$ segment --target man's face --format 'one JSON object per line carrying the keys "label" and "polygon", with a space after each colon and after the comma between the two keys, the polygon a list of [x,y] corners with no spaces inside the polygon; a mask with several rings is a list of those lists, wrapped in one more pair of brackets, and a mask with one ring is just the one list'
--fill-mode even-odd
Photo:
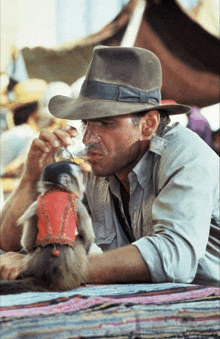
{"label": "man's face", "polygon": [[83,121],[86,125],[86,129],[83,140],[84,144],[89,145],[89,150],[87,151],[88,161],[91,164],[94,174],[98,176],[106,176],[122,172],[129,173],[136,164],[146,149],[143,148],[141,126],[141,124],[137,125],[133,123],[131,115],[127,115],[125,116],[97,119]]}

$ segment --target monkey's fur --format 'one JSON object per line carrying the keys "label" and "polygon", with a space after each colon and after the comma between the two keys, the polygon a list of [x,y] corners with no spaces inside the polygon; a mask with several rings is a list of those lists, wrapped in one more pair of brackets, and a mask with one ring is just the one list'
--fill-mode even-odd
{"label": "monkey's fur", "polygon": [[[73,163],[64,161],[46,166],[41,176],[38,186],[41,195],[51,190],[57,190],[77,194],[78,198],[75,198],[75,204],[78,221],[76,238],[73,246],[66,244],[47,244],[36,246],[36,239],[39,231],[37,227],[38,219],[36,212],[38,201],[34,202],[18,220],[18,224],[23,226],[21,245],[27,254],[25,259],[26,263],[25,267],[19,276],[15,281],[0,281],[0,294],[11,294],[32,291],[63,291],[75,288],[82,284],[86,275],[88,252],[91,245],[94,241],[94,233],[92,227],[91,220],[85,207],[82,202],[83,192],[84,194],[83,174],[79,166]],[[59,251],[60,255],[56,257],[52,255],[54,248]]]}

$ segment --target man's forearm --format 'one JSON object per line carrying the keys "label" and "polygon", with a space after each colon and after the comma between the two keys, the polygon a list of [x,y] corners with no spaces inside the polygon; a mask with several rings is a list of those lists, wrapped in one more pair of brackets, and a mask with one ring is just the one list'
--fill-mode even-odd
{"label": "man's forearm", "polygon": [[36,182],[26,180],[24,177],[17,188],[11,195],[5,203],[3,208],[1,212],[0,221],[0,248],[6,251],[15,251],[20,249],[21,228],[17,226],[17,222],[18,218],[22,215],[32,202],[36,200],[37,194],[36,186]]}
{"label": "man's forearm", "polygon": [[142,258],[140,253],[136,247],[132,245],[129,245],[103,254],[97,255],[91,255],[89,258],[89,264],[88,271],[86,279],[86,283],[100,284],[117,283],[130,283],[147,282],[151,282],[151,280],[148,268],[146,264]]}
{"label": "man's forearm", "polygon": [[17,189],[12,194],[9,199],[5,204],[0,217],[0,248],[6,251],[15,251],[20,249],[20,245],[21,229],[16,226],[18,219],[25,211],[36,199],[38,195],[36,187],[38,181],[39,181],[42,171],[46,166],[54,161],[53,154],[55,149],[60,146],[68,146],[71,142],[71,138],[76,135],[76,130],[70,126],[67,126],[62,130],[58,128],[51,132],[46,129],[42,129],[38,138],[34,139],[32,143],[27,157],[23,177]]}

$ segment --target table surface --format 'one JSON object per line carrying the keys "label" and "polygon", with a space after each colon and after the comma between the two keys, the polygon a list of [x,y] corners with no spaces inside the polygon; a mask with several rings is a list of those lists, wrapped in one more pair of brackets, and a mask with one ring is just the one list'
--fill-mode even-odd
{"label": "table surface", "polygon": [[53,292],[47,293],[42,293],[31,292],[14,295],[0,296],[1,331],[0,335],[1,339],[26,338],[38,338],[42,339],[59,338],[145,338],[153,339],[168,338],[187,338],[191,339],[206,338],[220,338],[220,305],[219,288],[197,285],[165,283],[161,284],[128,284],[106,285],[89,285],[66,292],[57,293]]}

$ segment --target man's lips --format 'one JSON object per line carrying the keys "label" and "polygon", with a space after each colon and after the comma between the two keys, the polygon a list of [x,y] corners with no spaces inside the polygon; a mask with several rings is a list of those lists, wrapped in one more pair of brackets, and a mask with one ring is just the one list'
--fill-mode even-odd
{"label": "man's lips", "polygon": [[102,155],[101,153],[97,152],[95,152],[87,151],[87,161],[90,162],[97,162],[100,158]]}

